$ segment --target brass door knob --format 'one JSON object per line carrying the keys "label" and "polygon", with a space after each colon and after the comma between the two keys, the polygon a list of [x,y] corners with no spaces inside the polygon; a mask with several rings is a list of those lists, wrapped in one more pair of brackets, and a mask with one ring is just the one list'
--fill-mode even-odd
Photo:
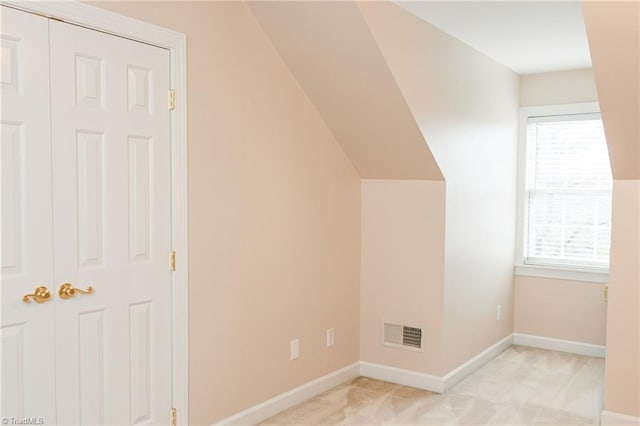
{"label": "brass door knob", "polygon": [[23,303],[30,303],[31,298],[40,304],[50,300],[51,296],[49,291],[46,286],[41,286],[36,288],[33,294],[28,294],[23,297]]}
{"label": "brass door knob", "polygon": [[85,294],[92,294],[95,290],[90,286],[85,290],[74,288],[71,283],[63,283],[60,287],[58,292],[60,297],[65,300],[74,297],[76,293]]}

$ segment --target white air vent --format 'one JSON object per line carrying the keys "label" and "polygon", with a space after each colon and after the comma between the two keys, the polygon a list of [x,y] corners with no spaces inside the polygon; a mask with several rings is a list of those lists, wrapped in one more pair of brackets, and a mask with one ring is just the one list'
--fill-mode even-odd
{"label": "white air vent", "polygon": [[422,351],[422,329],[408,326],[388,323],[383,323],[383,345],[405,349]]}

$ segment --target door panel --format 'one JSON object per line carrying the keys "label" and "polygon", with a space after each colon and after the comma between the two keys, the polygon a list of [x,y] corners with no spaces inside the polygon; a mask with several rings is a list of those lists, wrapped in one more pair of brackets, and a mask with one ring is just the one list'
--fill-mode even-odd
{"label": "door panel", "polygon": [[[77,424],[90,425],[104,424],[105,399],[104,376],[105,367],[104,363],[104,309],[90,312],[83,312],[78,314],[78,341],[79,361],[78,365],[79,385],[79,404],[80,420]],[[65,393],[60,394],[61,399],[67,399],[70,391],[75,391],[74,386],[69,389],[69,385],[65,377],[60,377],[60,387],[66,387]],[[59,413],[59,424],[63,424],[69,413]]]}
{"label": "door panel", "polygon": [[[3,246],[0,253],[1,273],[0,300],[1,307],[0,322],[1,379],[0,416],[20,418],[27,416],[43,417],[46,423],[55,423],[54,370],[54,336],[53,257],[52,252],[50,118],[48,23],[47,19],[1,6],[1,36],[0,83],[2,109],[0,115],[1,148],[0,152],[2,217],[0,232]],[[47,286],[52,296],[42,304],[34,302],[24,303],[22,296],[33,293],[38,286]]]}
{"label": "door panel", "polygon": [[77,199],[78,221],[77,225],[78,241],[78,263],[80,268],[95,266],[104,266],[102,253],[103,241],[103,231],[104,226],[103,219],[104,201],[102,188],[105,181],[104,153],[104,134],[100,132],[79,130],[76,132],[77,152],[75,167],[77,171]]}
{"label": "door panel", "polygon": [[55,287],[67,282],[80,289],[94,288],[92,295],[78,293],[66,300],[58,299],[55,313],[56,337],[58,420],[59,424],[110,424],[165,423],[171,406],[170,271],[169,267],[170,237],[170,174],[169,113],[166,102],[169,85],[169,54],[166,50],[55,21],[50,21],[53,171],[55,190],[53,195]]}

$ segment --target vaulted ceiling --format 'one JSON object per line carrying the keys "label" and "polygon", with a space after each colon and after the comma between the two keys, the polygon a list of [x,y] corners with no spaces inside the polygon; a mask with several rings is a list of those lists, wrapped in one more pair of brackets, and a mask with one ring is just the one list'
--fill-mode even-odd
{"label": "vaulted ceiling", "polygon": [[443,180],[443,176],[403,96],[355,2],[249,2],[250,7],[295,77],[317,108],[363,178]]}
{"label": "vaulted ceiling", "polygon": [[636,1],[626,2],[615,2],[584,2],[584,12],[598,94],[609,151],[614,179],[640,179],[640,3]]}
{"label": "vaulted ceiling", "polygon": [[395,3],[413,14],[520,74],[526,74],[577,69],[591,68],[589,49],[582,11],[582,2],[578,0],[530,1],[403,1]]}
{"label": "vaulted ceiling", "polygon": [[[421,81],[420,73],[434,72],[433,64],[440,60],[426,40],[394,41],[396,30],[379,31],[372,27],[374,5],[356,2],[297,2],[255,1],[248,3],[258,21],[363,178],[444,180],[446,158],[438,153],[438,140],[429,140],[438,131],[429,127],[430,113],[425,97],[442,95],[437,86],[415,90]],[[524,1],[520,2],[427,2],[384,3],[383,7],[397,15],[402,6],[422,20],[423,34],[434,34],[435,26],[448,33],[445,37],[475,48],[479,55],[520,72],[539,72],[589,66],[592,59],[605,126],[614,177],[618,179],[640,179],[640,142],[638,94],[639,12],[637,2],[584,2],[584,14],[576,1],[543,3]],[[439,77],[447,81],[458,72],[479,74],[477,78],[490,78],[495,72],[478,73],[477,65],[471,68],[461,66]],[[448,96],[440,96],[438,109],[446,108]],[[464,101],[454,105],[457,114],[463,114]],[[483,110],[465,112],[481,120]],[[414,52],[401,52],[409,61],[395,57],[402,49]],[[517,50],[518,43],[528,45]],[[537,40],[539,45],[529,46],[533,41]]]}

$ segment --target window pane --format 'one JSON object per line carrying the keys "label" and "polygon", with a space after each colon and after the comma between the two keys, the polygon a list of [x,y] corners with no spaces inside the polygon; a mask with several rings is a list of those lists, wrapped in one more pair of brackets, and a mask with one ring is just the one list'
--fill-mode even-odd
{"label": "window pane", "polygon": [[534,234],[531,242],[533,243],[532,252],[533,257],[539,258],[544,257],[560,259],[562,255],[562,231],[560,227],[554,226],[534,225]]}
{"label": "window pane", "polygon": [[612,180],[602,121],[590,115],[582,119],[578,116],[544,117],[544,120],[530,120],[527,130],[527,160],[526,181],[528,213],[528,223],[525,230],[526,245],[525,261],[546,262],[571,266],[608,266],[610,245]]}

